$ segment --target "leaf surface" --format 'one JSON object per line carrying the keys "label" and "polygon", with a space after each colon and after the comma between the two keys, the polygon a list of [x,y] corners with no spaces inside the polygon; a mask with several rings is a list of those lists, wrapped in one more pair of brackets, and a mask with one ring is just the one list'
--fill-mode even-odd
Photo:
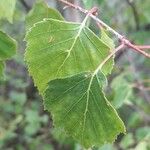
{"label": "leaf surface", "polygon": [[2,77],[3,73],[4,65],[4,61],[8,59],[14,55],[16,51],[16,44],[15,40],[10,37],[5,33],[4,34],[1,30],[0,33],[0,77]]}
{"label": "leaf surface", "polygon": [[51,18],[60,20],[64,20],[60,13],[54,9],[48,7],[48,5],[44,2],[37,2],[29,13],[26,18],[26,29],[28,30],[36,23],[43,20],[45,18]]}
{"label": "leaf surface", "polygon": [[115,110],[106,98],[103,92],[103,87],[106,81],[104,74],[100,72],[92,78],[92,75],[89,73],[84,73],[80,74],[67,78],[62,79],[58,79],[50,81],[45,95],[44,102],[45,108],[52,113],[54,124],[57,128],[61,128],[65,130],[67,134],[71,135],[74,138],[82,145],[87,148],[94,146],[100,146],[105,143],[109,143],[115,140],[117,135],[121,132],[125,132],[125,128],[123,123]]}
{"label": "leaf surface", "polygon": [[0,80],[3,76],[4,64],[1,60],[0,63]]}
{"label": "leaf surface", "polygon": [[114,41],[108,36],[108,34],[106,30],[102,28],[101,31],[101,40],[109,46],[112,51],[115,47]]}
{"label": "leaf surface", "polygon": [[16,42],[10,37],[5,33],[1,31],[0,32],[0,61],[6,60],[7,59],[14,55],[16,51]]}
{"label": "leaf surface", "polygon": [[130,100],[130,99],[132,95],[132,87],[130,83],[126,80],[124,74],[121,75],[116,77],[111,84],[111,86],[114,91],[114,97],[112,102],[114,107],[117,108],[121,107],[123,104],[129,100]]}
{"label": "leaf surface", "polygon": [[[26,36],[27,46],[25,57],[29,70],[29,71],[33,78],[36,85],[41,93],[45,90],[49,81],[58,78],[63,78],[83,72],[87,71],[91,71],[97,68],[98,64],[104,60],[108,56],[110,52],[110,47],[108,46],[98,37],[89,29],[85,25],[85,21],[81,24],[62,21],[57,20],[53,19],[48,19],[36,24]],[[113,59],[111,59],[103,66],[102,71],[106,74],[111,72],[113,64]]]}
{"label": "leaf surface", "polygon": [[10,22],[12,23],[13,21],[13,16],[15,8],[16,2],[16,0],[0,0],[0,19],[4,19],[5,18]]}

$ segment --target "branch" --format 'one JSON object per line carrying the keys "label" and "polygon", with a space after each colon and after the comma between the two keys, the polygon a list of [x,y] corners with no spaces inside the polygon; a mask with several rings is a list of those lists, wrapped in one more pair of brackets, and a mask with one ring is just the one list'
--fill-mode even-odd
{"label": "branch", "polygon": [[98,71],[102,69],[102,68],[109,59],[115,55],[118,51],[123,49],[125,46],[125,45],[123,42],[122,44],[113,50],[112,51],[103,61],[104,62],[101,62],[95,71],[94,70],[93,76],[98,73]]}
{"label": "branch", "polygon": [[136,51],[137,52],[138,52],[147,57],[150,58],[150,54],[147,53],[134,45],[127,39],[116,31],[109,26],[101,20],[100,19],[96,17],[94,13],[89,13],[89,11],[80,7],[80,6],[75,5],[65,0],[57,0],[63,3],[68,6],[80,11],[81,12],[85,14],[89,14],[87,15],[89,16],[104,27],[111,32],[116,36],[117,36],[118,39],[128,47]]}
{"label": "branch", "polygon": [[140,49],[145,50],[146,49],[150,49],[150,45],[134,45]]}

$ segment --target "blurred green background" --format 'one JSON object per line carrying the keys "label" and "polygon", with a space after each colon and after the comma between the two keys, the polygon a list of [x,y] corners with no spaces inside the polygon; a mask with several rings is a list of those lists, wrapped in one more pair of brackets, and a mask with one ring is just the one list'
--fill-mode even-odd
{"label": "blurred green background", "polygon": [[[81,146],[70,138],[65,135],[61,135],[59,131],[54,130],[51,118],[49,114],[43,109],[42,99],[39,95],[37,90],[34,86],[32,80],[29,76],[24,61],[25,41],[24,43],[25,31],[25,17],[32,8],[35,2],[34,0],[17,0],[13,24],[12,24],[5,20],[0,20],[0,28],[14,38],[15,38],[18,43],[17,53],[12,60],[7,61],[5,72],[5,79],[0,80],[0,150],[82,150]],[[109,81],[109,85],[106,90],[108,94],[108,98],[117,110],[125,124],[127,128],[127,135],[120,135],[114,144],[108,144],[98,148],[94,148],[94,150],[150,150],[150,60],[139,54],[128,49],[123,52],[118,53],[115,58],[116,64],[112,74],[108,77]],[[105,22],[120,33],[128,37],[133,43],[141,44],[150,44],[150,0],[70,0],[70,1],[88,9],[92,8],[92,6],[97,6],[99,9],[99,17]],[[64,10],[62,3],[55,0],[46,0],[50,7],[58,9],[67,20],[81,22],[84,17],[80,13],[69,8]],[[89,27],[97,34],[99,34],[99,30],[92,19],[89,23]],[[117,44],[117,38],[112,36],[112,37]]]}

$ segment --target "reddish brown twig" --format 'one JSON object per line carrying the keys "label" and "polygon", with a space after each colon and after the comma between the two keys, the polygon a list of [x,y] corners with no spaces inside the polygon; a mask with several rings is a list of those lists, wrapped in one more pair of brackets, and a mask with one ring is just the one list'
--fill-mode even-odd
{"label": "reddish brown twig", "polygon": [[126,46],[127,46],[140,53],[149,58],[150,58],[150,54],[147,53],[139,48],[135,45],[131,43],[131,42],[126,39],[125,38],[125,42]]}
{"label": "reddish brown twig", "polygon": [[123,43],[117,47],[113,50],[112,51],[99,65],[95,71],[94,71],[93,75],[95,75],[99,72],[98,71],[102,69],[102,68],[110,58],[114,56],[117,52],[121,50],[125,47],[124,43]]}
{"label": "reddish brown twig", "polygon": [[[66,5],[67,5],[75,9],[80,11],[81,12],[85,14],[89,14],[87,15],[89,16],[97,22],[102,26],[106,28],[107,30],[111,32],[115,35],[116,35],[118,39],[128,47],[136,51],[137,52],[138,52],[147,57],[150,58],[150,54],[149,54],[144,51],[140,49],[141,48],[133,44],[127,39],[116,31],[109,26],[101,20],[98,18],[96,16],[93,12],[91,12],[92,9],[89,11],[85,9],[84,9],[81,7],[71,3],[65,0],[57,0],[65,4]],[[144,45],[143,46],[144,48]]]}
{"label": "reddish brown twig", "polygon": [[65,5],[69,5],[68,6],[80,11],[86,14],[89,12],[89,11],[82,8],[69,2],[65,0],[57,0],[65,4]]}
{"label": "reddish brown twig", "polygon": [[145,50],[148,49],[146,50],[150,49],[150,45],[135,45],[136,47],[142,50]]}

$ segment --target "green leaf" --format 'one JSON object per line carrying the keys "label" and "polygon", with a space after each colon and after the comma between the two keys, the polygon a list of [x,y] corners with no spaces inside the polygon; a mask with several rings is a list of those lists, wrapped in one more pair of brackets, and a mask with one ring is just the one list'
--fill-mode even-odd
{"label": "green leaf", "polygon": [[145,138],[149,136],[150,138],[150,127],[148,126],[144,126],[146,127],[141,127],[136,130],[136,134],[134,135],[136,135],[136,139],[139,141],[144,139]]}
{"label": "green leaf", "polygon": [[13,22],[13,18],[16,2],[16,0],[0,0],[0,19],[4,19],[5,18],[10,22],[12,23]]}
{"label": "green leaf", "polygon": [[113,81],[111,84],[111,86],[114,91],[114,98],[112,102],[116,109],[117,108],[118,108],[122,106],[123,104],[129,100],[130,100],[130,98],[132,94],[132,87],[130,83],[126,80],[124,74],[117,76]]}
{"label": "green leaf", "polygon": [[112,51],[115,47],[114,41],[109,37],[107,31],[106,30],[102,28],[101,31],[101,40],[105,43],[107,43],[105,44],[109,46]]}
{"label": "green leaf", "polygon": [[0,78],[3,77],[4,61],[8,59],[14,55],[16,51],[16,42],[10,37],[5,33],[4,34],[1,30],[0,32]]}
{"label": "green leaf", "polygon": [[[113,51],[115,48],[115,46],[114,41],[107,35],[109,34],[108,31],[104,30],[106,29],[101,28],[101,39],[110,49],[110,51]],[[115,63],[114,60],[114,55],[112,61],[112,67]],[[110,72],[111,74],[111,71]]]}
{"label": "green leaf", "polygon": [[127,148],[128,150],[128,147],[133,145],[135,143],[133,134],[131,133],[129,133],[123,137],[120,143],[121,148],[126,150]]}
{"label": "green leaf", "polygon": [[[33,28],[28,33],[26,37],[27,45],[26,53],[25,55],[25,59],[29,69],[29,71],[33,78],[36,85],[42,94],[45,90],[49,81],[58,78],[64,78],[68,76],[74,75],[86,71],[93,71],[98,65],[100,63],[108,56],[110,52],[110,48],[99,38],[89,29],[85,26],[86,20],[84,20],[82,24],[77,23],[73,23],[51,19],[46,19],[39,23],[35,24]],[[113,59],[111,59],[103,66],[102,71],[106,74],[111,72],[113,65]]]}
{"label": "green leaf", "polygon": [[1,76],[2,78],[3,76],[4,64],[1,60],[0,63],[0,78],[1,80]]}
{"label": "green leaf", "polygon": [[103,73],[99,73],[94,76],[90,73],[83,73],[68,78],[60,79],[53,80],[49,82],[49,85],[45,93],[44,102],[45,108],[52,113],[54,124],[57,128],[61,128],[65,130],[67,134],[68,134],[78,141],[82,145],[87,148],[94,146],[100,146],[106,143],[110,143],[115,140],[117,135],[121,132],[125,133],[125,128],[123,123],[115,110],[106,98],[103,92],[103,87],[106,83],[106,79]]}
{"label": "green leaf", "polygon": [[16,44],[15,40],[8,36],[7,34],[2,32],[1,30],[0,32],[0,61],[2,61],[8,59],[14,55],[16,51]]}
{"label": "green leaf", "polygon": [[32,10],[29,13],[26,18],[26,29],[28,30],[36,23],[43,20],[45,18],[51,18],[60,20],[64,20],[60,13],[57,11],[53,9],[48,7],[48,5],[44,2],[37,2],[34,6]]}

